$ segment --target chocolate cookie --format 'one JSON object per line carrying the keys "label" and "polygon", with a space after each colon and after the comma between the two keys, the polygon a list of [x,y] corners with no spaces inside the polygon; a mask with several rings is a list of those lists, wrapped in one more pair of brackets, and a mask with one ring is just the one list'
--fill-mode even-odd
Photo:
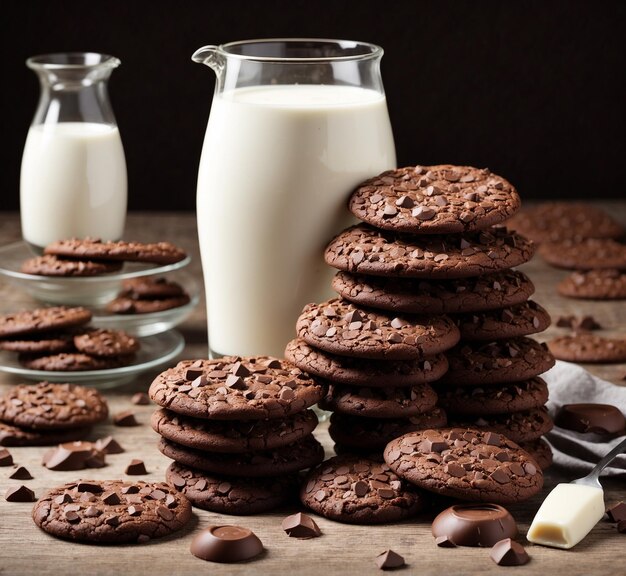
{"label": "chocolate cookie", "polygon": [[433,279],[453,279],[479,276],[520,265],[531,259],[534,253],[534,246],[532,242],[502,227],[495,227],[479,232],[470,232],[460,235],[439,235],[417,236],[378,230],[363,223],[349,228],[337,235],[326,248],[325,259],[329,265],[344,271],[380,276],[424,278]]}
{"label": "chocolate cookie", "polygon": [[123,291],[127,297],[135,299],[160,299],[181,296],[186,294],[182,286],[178,283],[161,276],[156,278],[146,277],[134,278],[126,280],[122,283]]}
{"label": "chocolate cookie", "polygon": [[412,432],[390,442],[384,450],[385,461],[399,476],[421,488],[446,496],[463,500],[490,502],[498,504],[510,504],[525,500],[542,490],[543,476],[531,457],[516,444],[503,435],[469,428],[448,428],[444,429]]}
{"label": "chocolate cookie", "polygon": [[174,461],[166,470],[166,479],[168,483],[188,498],[194,507],[218,513],[237,515],[247,515],[263,513],[272,510],[296,497],[297,493],[297,479],[293,476],[285,476],[262,478],[256,478],[212,476],[208,473],[181,465]]}
{"label": "chocolate cookie", "polygon": [[128,365],[133,361],[135,355],[122,355],[114,357],[98,357],[81,353],[75,353],[70,352],[50,355],[44,355],[20,354],[17,361],[23,366],[31,370],[62,372],[88,371],[95,370],[105,370]]}
{"label": "chocolate cookie", "polygon": [[358,358],[353,358],[326,353],[309,346],[303,339],[295,339],[288,343],[285,352],[285,357],[301,369],[311,374],[337,383],[374,388],[379,387],[406,387],[437,380],[446,372],[448,365],[445,355],[439,354],[416,360],[383,361]]}
{"label": "chocolate cookie", "polygon": [[400,317],[369,309],[360,308],[345,300],[337,298],[320,303],[314,303],[306,305],[296,324],[297,335],[310,345],[329,353],[373,360],[406,360],[417,359],[442,352],[454,346],[459,341],[459,332],[452,320],[444,316],[423,317],[415,316]]}
{"label": "chocolate cookie", "polygon": [[538,408],[546,403],[548,399],[548,391],[547,384],[539,376],[528,380],[512,383],[499,384],[487,387],[451,386],[441,386],[437,388],[439,403],[447,412],[459,415],[478,416],[496,414],[503,414]]}
{"label": "chocolate cookie", "polygon": [[387,171],[364,182],[350,195],[349,208],[356,217],[378,228],[421,234],[447,234],[482,229],[501,222],[511,216],[520,208],[521,202],[516,190],[507,180],[486,170],[466,166],[436,165],[407,167]]}
{"label": "chocolate cookie", "polygon": [[550,431],[555,426],[546,408],[543,406],[535,409],[507,414],[484,415],[479,417],[471,416],[460,416],[452,414],[448,414],[450,426],[461,427],[470,427],[486,431],[495,432],[504,435],[515,443],[529,442],[537,439]]}
{"label": "chocolate cookie", "polygon": [[555,359],[545,344],[526,337],[519,337],[513,339],[496,341],[488,343],[476,342],[463,342],[446,353],[449,363],[449,369],[439,382],[443,384],[459,386],[470,386],[495,384],[505,382],[517,382],[534,377],[550,369],[555,364]]}
{"label": "chocolate cookie", "polygon": [[164,265],[179,262],[187,257],[186,253],[176,246],[168,242],[148,243],[121,241],[103,241],[99,239],[91,238],[79,239],[73,238],[54,242],[45,247],[44,253],[69,258],[91,259],[109,261],[130,261],[152,263]]}
{"label": "chocolate cookie", "polygon": [[508,308],[460,315],[454,318],[461,332],[461,339],[465,341],[490,341],[498,339],[524,336],[544,331],[548,328],[551,322],[550,316],[546,310],[534,301],[530,301]]}
{"label": "chocolate cookie", "polygon": [[374,419],[337,413],[333,413],[330,418],[329,434],[336,443],[346,448],[351,448],[359,450],[374,450],[384,448],[388,442],[406,433],[426,429],[443,427],[447,425],[447,416],[443,409],[436,407],[430,412],[407,418],[397,419]]}
{"label": "chocolate cookie", "polygon": [[298,368],[287,361],[266,356],[246,357],[229,356],[214,360],[185,360],[158,375],[150,386],[149,395],[154,402],[180,414],[200,418],[208,418],[220,420],[248,420],[282,418],[298,413],[318,402],[324,395],[324,387]]}
{"label": "chocolate cookie", "polygon": [[106,311],[117,314],[148,314],[167,310],[184,306],[190,302],[190,296],[184,295],[163,298],[143,299],[137,299],[122,295],[109,302],[105,307]]}
{"label": "chocolate cookie", "polygon": [[562,336],[549,341],[547,344],[550,351],[557,359],[573,362],[604,363],[626,362],[626,339],[620,338],[607,338],[586,332],[578,332],[574,334]]}
{"label": "chocolate cookie", "polygon": [[558,293],[564,296],[572,298],[605,300],[620,299],[626,299],[626,273],[613,269],[581,271],[574,272],[562,280],[557,286]]}
{"label": "chocolate cookie", "polygon": [[566,239],[601,238],[620,238],[625,232],[624,228],[605,211],[591,204],[582,202],[574,202],[554,201],[552,202],[542,202],[535,205],[525,206],[506,223],[509,227],[516,230],[525,236],[537,242],[561,241]]}
{"label": "chocolate cookie", "polygon": [[70,351],[74,349],[73,336],[72,332],[62,332],[44,332],[30,336],[16,337],[10,339],[0,340],[0,350],[22,353],[52,354],[62,352]]}
{"label": "chocolate cookie", "polygon": [[343,298],[362,306],[407,313],[421,313],[438,314],[474,312],[504,308],[525,302],[533,293],[535,288],[529,278],[521,272],[513,270],[506,270],[473,278],[433,281],[422,279],[383,277],[356,275],[345,272],[338,272],[333,279],[332,286]]}
{"label": "chocolate cookie", "polygon": [[50,446],[63,443],[76,441],[84,439],[91,432],[91,427],[86,427],[55,430],[47,430],[43,431],[30,428],[24,428],[12,425],[4,422],[0,422],[0,446],[14,447],[29,446]]}
{"label": "chocolate cookie", "polygon": [[538,251],[547,263],[559,268],[574,270],[586,270],[611,269],[626,270],[626,245],[611,239],[601,239],[590,238],[582,240],[567,240],[560,242],[553,242],[543,243]]}
{"label": "chocolate cookie", "polygon": [[44,255],[24,261],[21,267],[21,272],[34,275],[61,277],[85,277],[113,273],[122,269],[123,263],[119,262],[110,262],[90,260],[79,260],[59,258],[53,255]]}
{"label": "chocolate cookie", "polygon": [[87,330],[80,334],[74,337],[74,345],[78,351],[92,356],[101,357],[113,357],[132,354],[139,350],[140,346],[139,341],[122,330],[104,329],[99,329]]}
{"label": "chocolate cookie", "polygon": [[520,443],[519,445],[524,451],[528,452],[542,470],[549,468],[553,462],[553,454],[550,445],[542,438],[533,441]]}
{"label": "chocolate cookie", "polygon": [[404,418],[428,412],[434,409],[437,402],[437,394],[429,384],[424,383],[410,388],[385,388],[353,387],[333,384],[329,385],[327,395],[318,403],[321,409],[358,416],[373,418]]}
{"label": "chocolate cookie", "polygon": [[424,496],[417,490],[401,480],[387,465],[355,456],[344,455],[332,457],[309,471],[301,486],[300,497],[303,504],[320,515],[335,521],[357,524],[378,524],[394,522],[416,515],[424,506]]}
{"label": "chocolate cookie", "polygon": [[83,480],[68,483],[48,491],[34,506],[32,516],[36,525],[53,536],[65,539],[95,543],[117,543],[144,542],[167,535],[180,529],[191,519],[191,506],[186,497],[164,483],[126,482],[119,480]]}
{"label": "chocolate cookie", "polygon": [[47,382],[42,382],[37,384],[29,385],[24,384],[13,387],[5,395],[0,398],[0,420],[17,426],[39,430],[53,430],[79,428],[92,425],[106,419],[108,413],[108,409],[106,401],[97,390],[73,384],[55,384]]}
{"label": "chocolate cookie", "polygon": [[154,412],[151,418],[152,428],[163,437],[183,446],[211,452],[239,453],[263,450],[273,450],[296,442],[311,434],[318,422],[315,412],[307,410],[283,419],[243,421],[226,421],[199,419],[178,415],[163,408]]}
{"label": "chocolate cookie", "polygon": [[33,334],[75,326],[80,326],[88,323],[92,317],[91,312],[85,308],[80,307],[54,306],[29,310],[25,310],[0,316],[0,338],[14,337],[20,335]]}
{"label": "chocolate cookie", "polygon": [[220,475],[242,477],[268,477],[289,474],[314,466],[324,459],[324,451],[321,445],[313,436],[309,436],[293,444],[272,450],[251,452],[238,454],[215,453],[193,449],[175,443],[162,437],[157,447],[164,455],[188,467]]}

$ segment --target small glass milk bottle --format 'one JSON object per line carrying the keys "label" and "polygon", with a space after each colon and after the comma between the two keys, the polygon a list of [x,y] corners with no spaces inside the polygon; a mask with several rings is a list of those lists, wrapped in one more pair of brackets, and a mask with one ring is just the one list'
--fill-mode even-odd
{"label": "small glass milk bottle", "polygon": [[118,128],[109,99],[107,85],[111,73],[121,62],[111,55],[92,53],[57,53],[31,57],[25,62],[39,77],[41,91],[38,106],[27,136],[22,159],[20,183],[20,213],[23,239],[36,251],[59,239],[93,237],[109,240],[120,239],[124,230],[127,205],[127,175],[124,151]]}

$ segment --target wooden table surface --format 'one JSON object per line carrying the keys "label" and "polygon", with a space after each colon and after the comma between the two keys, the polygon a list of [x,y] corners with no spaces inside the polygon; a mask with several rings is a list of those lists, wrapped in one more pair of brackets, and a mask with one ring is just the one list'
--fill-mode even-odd
{"label": "wooden table surface", "polygon": [[[280,526],[281,519],[298,508],[285,508],[274,513],[248,517],[236,517],[196,510],[189,526],[172,536],[140,545],[116,546],[96,546],[66,542],[49,536],[35,526],[30,517],[31,503],[7,503],[2,496],[9,486],[22,482],[8,479],[11,468],[0,468],[0,575],[113,574],[138,575],[159,574],[178,575],[204,573],[219,574],[253,574],[258,573],[315,575],[380,573],[373,562],[377,554],[389,548],[403,555],[409,565],[403,573],[430,575],[498,574],[505,570],[491,562],[487,549],[473,548],[440,549],[434,543],[430,530],[431,513],[398,524],[372,527],[344,525],[316,517],[324,534],[320,538],[302,541],[286,537]],[[39,463],[46,447],[10,448],[15,462],[28,468],[35,479],[23,482],[40,496],[47,488],[79,478],[123,478],[125,467],[133,457],[143,459],[149,472],[145,480],[162,481],[169,461],[156,448],[157,436],[148,425],[153,406],[133,406],[130,399],[134,392],[146,390],[155,373],[145,373],[129,384],[105,392],[112,414],[133,408],[141,425],[133,428],[114,427],[110,422],[96,427],[91,440],[112,434],[123,446],[126,453],[107,457],[108,464],[105,468],[76,472],[50,472]],[[626,538],[610,523],[601,521],[586,539],[572,550],[566,551],[530,545],[524,538],[530,522],[543,498],[556,483],[574,479],[567,471],[550,469],[547,474],[543,492],[528,502],[508,507],[518,522],[520,537],[532,559],[528,565],[514,569],[515,574],[618,575],[623,568]],[[206,526],[220,523],[240,524],[249,527],[261,538],[267,550],[258,560],[238,565],[205,564],[188,553],[192,536]],[[535,300],[545,306],[554,318],[564,314],[592,314],[605,329],[605,334],[623,332],[626,325],[626,306],[608,302],[587,302],[560,298],[554,286],[566,273],[549,267],[537,257],[523,267],[537,285]],[[127,220],[128,238],[144,241],[171,240],[185,249],[193,256],[189,269],[202,286],[202,279],[194,215],[187,213],[133,214]],[[203,297],[195,311],[179,328],[188,343],[180,358],[206,358],[206,312]],[[0,279],[0,300],[4,309],[17,310],[23,305],[33,305],[29,296]],[[0,246],[21,239],[17,213],[0,213]],[[620,385],[625,385],[626,365],[587,365],[591,372]],[[626,483],[623,479],[604,479],[606,503],[626,499]],[[604,207],[626,224],[626,203],[602,203]],[[332,445],[324,423],[314,433],[324,445],[328,455],[332,455]],[[0,373],[0,394],[20,381]],[[553,326],[539,338],[545,339],[563,331]]]}

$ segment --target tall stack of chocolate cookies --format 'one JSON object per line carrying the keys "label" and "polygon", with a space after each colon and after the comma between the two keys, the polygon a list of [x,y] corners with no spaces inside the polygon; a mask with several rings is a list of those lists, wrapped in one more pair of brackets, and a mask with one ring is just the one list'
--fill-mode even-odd
{"label": "tall stack of chocolate cookies", "polygon": [[316,415],[309,407],[317,403],[324,395],[324,386],[287,361],[261,356],[257,357],[227,357],[217,360],[185,360],[158,375],[151,385],[149,392],[151,399],[162,407],[153,414],[152,426],[161,436],[159,450],[173,461],[166,473],[167,482],[187,496],[194,506],[216,512],[243,515],[267,511],[296,496],[298,484],[297,473],[321,462],[324,457],[323,449],[312,433],[318,422]]}
{"label": "tall stack of chocolate cookies", "polygon": [[[534,289],[528,277],[513,268],[526,262],[535,254],[532,242],[500,225],[520,208],[520,199],[512,184],[486,169],[447,165],[402,168],[384,173],[361,184],[350,197],[349,208],[363,222],[343,231],[331,241],[326,251],[326,263],[340,270],[332,284],[342,299],[306,308],[297,325],[301,340],[289,344],[286,355],[299,366],[314,373],[320,356],[325,360],[326,375],[333,383],[335,366],[324,357],[328,352],[348,356],[355,349],[352,343],[342,349],[325,344],[331,341],[358,340],[365,329],[351,330],[349,313],[357,308],[365,323],[378,325],[375,314],[385,315],[399,328],[398,318],[411,318],[416,314],[442,315],[428,322],[434,327],[450,314],[460,331],[462,341],[450,350],[451,333],[436,336],[440,349],[418,347],[421,354],[445,351],[450,367],[446,373],[437,375],[438,406],[448,412],[451,423],[476,425],[508,435],[513,441],[534,441],[552,426],[546,411],[542,407],[547,398],[546,383],[535,377],[552,366],[554,360],[545,347],[525,336],[546,329],[551,319],[540,306],[528,300]],[[331,418],[330,433],[338,444],[374,448],[372,432],[381,426],[380,421],[354,417],[353,405],[377,406],[384,394],[396,395],[398,391],[362,393],[353,401],[354,391],[342,386],[321,404],[336,411]],[[366,384],[355,380],[341,384],[371,387],[371,379],[383,388],[399,384],[376,374],[364,364],[374,357],[365,352],[352,365],[370,373]],[[390,435],[395,436],[421,428],[417,422],[410,427],[396,427]],[[424,427],[444,426],[445,419]]]}

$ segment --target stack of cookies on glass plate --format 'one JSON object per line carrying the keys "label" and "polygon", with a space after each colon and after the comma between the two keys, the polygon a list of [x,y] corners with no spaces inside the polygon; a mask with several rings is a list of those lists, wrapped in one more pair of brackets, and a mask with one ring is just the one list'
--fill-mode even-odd
{"label": "stack of cookies on glass plate", "polygon": [[500,225],[520,208],[520,199],[515,189],[508,181],[486,169],[442,165],[409,167],[383,173],[358,187],[349,200],[350,210],[363,222],[344,231],[332,240],[326,251],[326,263],[341,270],[332,283],[342,297],[357,305],[386,310],[396,314],[449,314],[460,329],[461,341],[446,353],[450,368],[437,383],[439,405],[447,411],[449,423],[499,432],[522,444],[545,465],[550,462],[549,446],[535,443],[553,425],[543,405],[547,399],[547,386],[537,376],[551,367],[555,361],[546,348],[526,336],[546,329],[551,320],[544,309],[528,299],[535,289],[525,274],[511,269],[530,260],[535,252],[532,242]]}
{"label": "stack of cookies on glass plate", "polygon": [[318,422],[316,415],[309,407],[317,403],[324,395],[324,386],[287,361],[263,356],[251,357],[226,357],[214,360],[185,360],[158,375],[149,389],[150,398],[162,407],[152,416],[152,426],[161,436],[159,450],[173,461],[166,473],[167,482],[188,497],[194,506],[216,512],[241,515],[267,511],[296,496],[298,483],[297,473],[321,462],[324,457],[324,450],[312,433]]}

